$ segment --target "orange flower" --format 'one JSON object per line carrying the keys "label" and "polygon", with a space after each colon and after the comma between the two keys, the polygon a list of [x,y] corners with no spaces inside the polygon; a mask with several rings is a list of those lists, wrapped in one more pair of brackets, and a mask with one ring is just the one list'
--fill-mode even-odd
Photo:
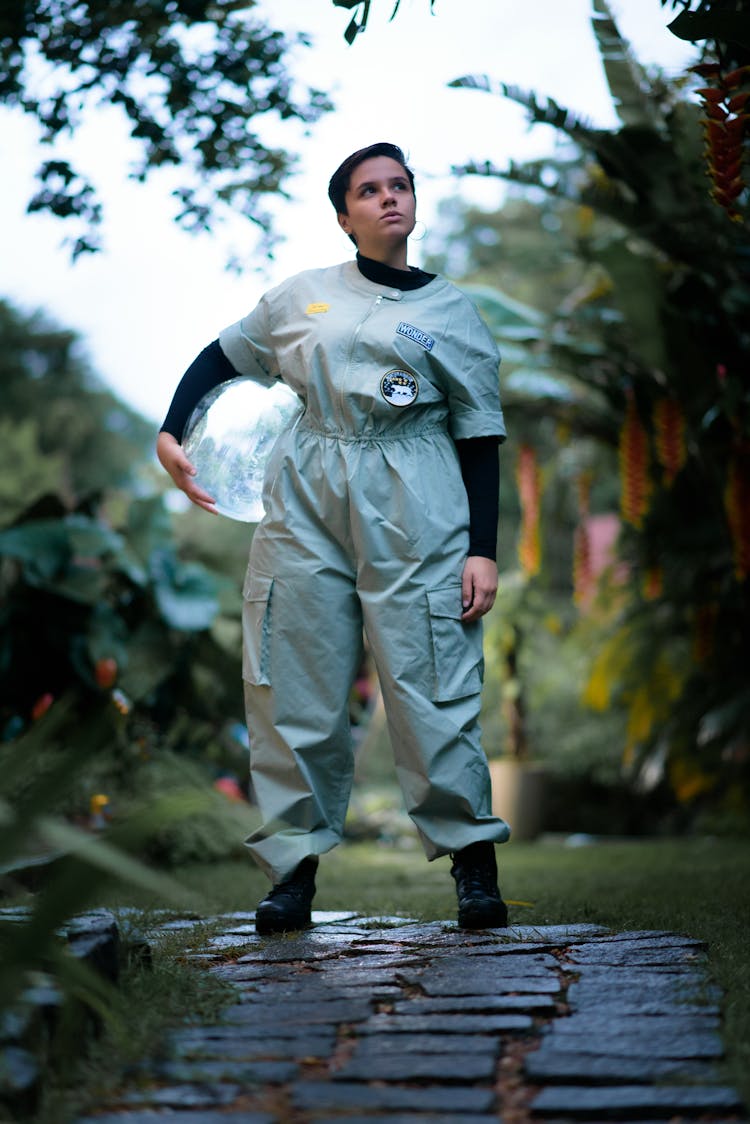
{"label": "orange flower", "polygon": [[522,516],[518,552],[519,559],[523,572],[530,577],[538,573],[541,566],[540,516],[541,494],[541,475],[535,451],[531,446],[524,444],[520,447],[517,468],[517,476]]}
{"label": "orange flower", "polygon": [[687,448],[685,436],[685,418],[681,407],[675,399],[665,397],[656,402],[653,413],[655,433],[655,443],[657,458],[664,471],[665,485],[670,486],[685,463],[687,455]]}
{"label": "orange flower", "polygon": [[724,501],[732,543],[735,575],[740,582],[744,581],[750,573],[750,441],[737,441],[730,458],[724,495]]}
{"label": "orange flower", "polygon": [[650,477],[650,461],[648,443],[648,436],[638,413],[633,392],[629,390],[627,394],[626,414],[620,433],[619,448],[619,458],[621,485],[621,511],[623,519],[638,529],[642,527],[644,517],[648,511],[652,487]]}
{"label": "orange flower", "polygon": [[713,185],[711,195],[733,221],[742,221],[742,216],[734,204],[746,186],[742,178],[741,168],[744,151],[743,144],[750,115],[747,111],[750,95],[747,91],[735,92],[750,76],[750,66],[745,66],[724,74],[716,63],[690,68],[695,72],[712,81],[712,85],[699,88],[696,93],[702,98],[704,118],[705,153],[709,176]]}
{"label": "orange flower", "polygon": [[644,599],[648,601],[652,601],[658,598],[661,594],[663,590],[663,571],[661,566],[657,564],[652,564],[647,567],[643,577],[642,588]]}

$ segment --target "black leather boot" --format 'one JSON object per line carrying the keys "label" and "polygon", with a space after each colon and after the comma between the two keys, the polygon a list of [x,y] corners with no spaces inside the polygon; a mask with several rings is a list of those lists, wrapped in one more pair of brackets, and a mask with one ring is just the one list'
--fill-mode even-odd
{"label": "black leather boot", "polygon": [[318,856],[310,856],[302,861],[286,878],[272,888],[265,898],[257,905],[255,923],[257,933],[261,935],[299,930],[311,925],[311,905],[315,892],[315,875],[318,864]]}
{"label": "black leather boot", "polygon": [[497,882],[497,869],[493,843],[481,840],[454,853],[451,874],[455,880],[458,900],[458,924],[460,928],[473,929],[504,927],[508,925],[507,908],[501,897]]}

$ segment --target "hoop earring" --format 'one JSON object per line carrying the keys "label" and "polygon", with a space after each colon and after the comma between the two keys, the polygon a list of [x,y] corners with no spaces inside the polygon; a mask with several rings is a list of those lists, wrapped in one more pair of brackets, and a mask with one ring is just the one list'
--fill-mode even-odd
{"label": "hoop earring", "polygon": [[[415,241],[420,241],[424,239],[427,231],[426,225],[420,220],[416,220],[415,225],[415,229],[409,237]],[[420,233],[415,233],[417,227],[421,227]]]}

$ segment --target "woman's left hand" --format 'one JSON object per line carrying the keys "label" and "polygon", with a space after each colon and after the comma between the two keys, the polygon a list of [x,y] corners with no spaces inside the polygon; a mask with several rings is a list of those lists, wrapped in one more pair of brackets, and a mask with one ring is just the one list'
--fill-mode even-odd
{"label": "woman's left hand", "polygon": [[462,578],[462,603],[464,611],[461,619],[466,623],[477,620],[488,612],[494,603],[498,586],[498,573],[496,563],[491,559],[481,556],[468,556],[464,567]]}

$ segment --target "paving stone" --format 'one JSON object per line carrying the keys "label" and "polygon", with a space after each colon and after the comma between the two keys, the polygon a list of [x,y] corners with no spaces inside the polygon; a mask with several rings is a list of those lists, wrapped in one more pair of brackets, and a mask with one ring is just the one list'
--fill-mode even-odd
{"label": "paving stone", "polygon": [[509,977],[546,976],[559,971],[560,965],[554,957],[545,952],[528,954],[520,952],[497,952],[484,948],[474,949],[475,955],[468,964],[463,957],[454,957],[455,969],[451,960],[426,969],[426,974],[433,975],[463,974],[470,973],[475,976],[482,976],[493,981]]}
{"label": "paving stone", "polygon": [[207,1083],[195,1084],[191,1083],[154,1088],[147,1090],[139,1089],[126,1092],[120,1099],[122,1104],[146,1104],[177,1108],[216,1107],[227,1105],[236,1099],[243,1091],[241,1086],[228,1083]]}
{"label": "paving stone", "polygon": [[556,1050],[578,1053],[592,1052],[592,1046],[597,1053],[604,1055],[637,1058],[643,1057],[711,1059],[723,1057],[723,1046],[720,1038],[717,1034],[707,1033],[637,1034],[626,1036],[615,1029],[608,1033],[588,1034],[557,1034],[552,1031],[549,1036]]}
{"label": "paving stone", "polygon": [[507,939],[520,941],[533,940],[552,943],[558,946],[573,943],[589,941],[592,936],[605,936],[610,934],[612,930],[593,924],[582,924],[566,926],[534,926],[514,925],[508,928],[505,932]]}
{"label": "paving stone", "polygon": [[357,1058],[386,1056],[392,1054],[456,1054],[469,1053],[497,1058],[500,1052],[501,1040],[496,1036],[479,1036],[472,1034],[440,1033],[441,1034],[404,1032],[397,1035],[375,1034],[358,1037],[354,1049],[353,1057]]}
{"label": "paving stone", "polygon": [[256,946],[258,942],[253,938],[249,938],[237,933],[231,933],[215,936],[210,938],[200,947],[214,951],[224,951],[228,949],[243,949],[249,946]]}
{"label": "paving stone", "polygon": [[278,1124],[277,1118],[268,1113],[242,1110],[236,1114],[224,1111],[161,1111],[157,1114],[151,1109],[135,1111],[129,1111],[78,1118],[73,1124],[231,1124],[235,1121],[239,1124]]}
{"label": "paving stone", "polygon": [[318,1109],[331,1110],[361,1107],[371,1112],[393,1109],[400,1111],[411,1110],[445,1113],[455,1112],[472,1113],[486,1113],[494,1108],[494,1094],[491,1089],[447,1087],[432,1088],[428,1086],[414,1087],[393,1085],[373,1086],[357,1083],[310,1081],[300,1081],[291,1086],[294,1105],[311,1113]]}
{"label": "paving stone", "polygon": [[527,1055],[524,1065],[525,1074],[533,1082],[561,1082],[573,1084],[584,1082],[589,1084],[629,1082],[637,1084],[669,1080],[709,1083],[717,1081],[719,1072],[716,1066],[706,1062],[680,1059],[649,1057],[632,1058],[598,1054],[593,1052],[579,1053],[557,1050],[552,1045]]}
{"label": "paving stone", "polygon": [[230,1037],[215,1038],[204,1035],[189,1038],[176,1038],[172,1044],[176,1057],[228,1058],[243,1059],[292,1059],[296,1060],[326,1058],[334,1052],[337,1038],[333,1034],[323,1035],[316,1033],[290,1038],[237,1038],[237,1028],[233,1026]]}
{"label": "paving stone", "polygon": [[574,1007],[593,1011],[598,1008],[641,1011],[645,1014],[656,1007],[665,1008],[676,1008],[681,1012],[697,1007],[710,1012],[722,998],[720,990],[716,987],[703,985],[700,978],[691,977],[689,984],[672,977],[655,978],[634,982],[632,978],[611,970],[593,979],[587,976],[571,984],[567,991],[567,1001]]}
{"label": "paving stone", "polygon": [[419,1015],[402,1015],[378,1014],[371,1017],[369,1021],[358,1027],[358,1033],[365,1034],[394,1033],[437,1033],[482,1034],[517,1033],[533,1029],[533,1020],[527,1015],[473,1015],[455,1014]]}
{"label": "paving stone", "polygon": [[663,947],[649,947],[639,944],[634,947],[626,942],[609,942],[602,945],[581,945],[568,950],[568,960],[574,964],[592,963],[618,966],[623,964],[635,967],[640,966],[679,967],[705,962],[705,954],[700,948],[693,946],[672,945]]}
{"label": "paving stone", "polygon": [[741,1109],[742,1105],[735,1091],[725,1086],[612,1086],[607,1088],[563,1085],[544,1088],[531,1102],[532,1114],[547,1116],[571,1116],[576,1120],[582,1120],[590,1117],[643,1120],[646,1113],[670,1116],[687,1113],[694,1115],[712,1111],[731,1112]]}
{"label": "paving stone", "polygon": [[[351,967],[345,966],[341,968],[332,968],[303,976],[287,976],[281,980],[271,977],[271,981],[258,988],[258,993],[272,992],[282,998],[297,995],[309,994],[327,990],[332,994],[342,987],[351,987],[355,988],[370,987],[380,984],[393,985],[398,974],[397,970],[387,970],[383,969],[369,970],[364,966]],[[263,982],[270,977],[259,977]]]}
{"label": "paving stone", "polygon": [[468,970],[449,975],[431,976],[413,980],[414,984],[418,982],[427,996],[474,996],[506,994],[538,994],[542,995],[559,994],[561,987],[559,979],[550,973],[546,976],[503,977],[501,987],[496,980],[489,984],[486,975],[476,976]]}
{"label": "paving stone", "polygon": [[149,1069],[155,1078],[176,1082],[198,1082],[231,1081],[243,1084],[281,1084],[292,1080],[299,1075],[299,1066],[289,1061],[271,1060],[250,1061],[225,1058],[215,1060],[199,1059],[151,1063]]}
{"label": "paving stone", "polygon": [[385,1120],[389,1124],[501,1124],[495,1114],[440,1113],[439,1115],[419,1112],[395,1113],[388,1111],[387,1114],[365,1115],[358,1112],[353,1115],[342,1115],[338,1113],[334,1116],[321,1116],[317,1114],[312,1118],[316,1124],[384,1124]]}
{"label": "paving stone", "polygon": [[600,1036],[614,1033],[624,1036],[650,1037],[674,1034],[703,1034],[716,1031],[720,1020],[715,1016],[702,1014],[688,1015],[681,1013],[671,1013],[652,1016],[621,1016],[617,1012],[601,1011],[590,1012],[582,1011],[553,1021],[545,1031],[556,1036],[588,1034],[596,1041]]}
{"label": "paving stone", "polygon": [[280,982],[299,979],[297,975],[292,968],[286,969],[276,964],[267,965],[260,962],[238,963],[212,965],[209,969],[212,975],[231,983],[237,983],[269,979]]}
{"label": "paving stone", "polygon": [[476,996],[463,996],[399,999],[394,1005],[394,1014],[433,1014],[449,1012],[463,1013],[481,1012],[494,1014],[501,1013],[521,1013],[535,1015],[551,1013],[555,1011],[555,1001],[551,995],[524,995],[493,996],[480,995]]}
{"label": "paving stone", "polygon": [[225,1009],[222,1013],[222,1021],[241,1024],[249,1022],[264,1026],[272,1032],[275,1026],[348,1023],[361,1021],[372,1015],[372,1006],[368,999],[351,999],[314,1002],[281,1002],[271,1005],[265,1002],[257,1003],[245,1002]]}
{"label": "paving stone", "polygon": [[409,1082],[429,1080],[435,1084],[464,1085],[475,1082],[491,1082],[495,1076],[496,1060],[493,1055],[467,1053],[451,1055],[450,1064],[446,1064],[446,1056],[432,1053],[422,1054],[407,1052],[400,1055],[393,1054],[381,1055],[370,1054],[350,1060],[339,1070],[332,1074],[333,1080]]}

